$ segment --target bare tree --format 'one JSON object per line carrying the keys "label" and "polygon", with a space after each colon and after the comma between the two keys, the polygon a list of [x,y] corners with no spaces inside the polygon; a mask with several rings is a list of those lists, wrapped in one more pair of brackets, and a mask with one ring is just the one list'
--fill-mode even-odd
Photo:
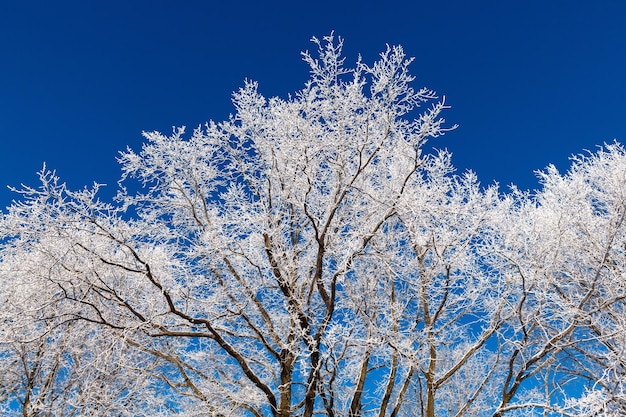
{"label": "bare tree", "polygon": [[[545,188],[535,195],[515,191],[501,196],[495,186],[483,188],[473,173],[455,175],[448,152],[423,152],[424,143],[447,132],[440,114],[447,106],[429,89],[414,90],[402,47],[389,47],[371,67],[358,60],[353,69],[344,68],[340,42],[331,36],[315,41],[319,56],[303,55],[311,70],[311,80],[290,99],[264,98],[252,81],[233,95],[236,112],[229,121],[198,127],[188,139],[181,128],[169,136],[152,131],[140,153],[129,149],[119,157],[124,174],[115,204],[97,199],[98,186],[80,191],[69,191],[51,171],[41,171],[41,188],[22,188],[22,201],[13,205],[2,220],[0,278],[6,331],[1,335],[2,405],[15,414],[18,402],[26,415],[39,415],[30,396],[37,395],[53,415],[141,415],[366,416],[495,416],[536,413],[547,415],[624,411],[624,244],[622,191],[626,166],[623,149],[615,144],[594,156],[576,159],[569,175],[561,176],[551,167],[541,176]],[[63,404],[44,398],[62,392],[72,393]]]}

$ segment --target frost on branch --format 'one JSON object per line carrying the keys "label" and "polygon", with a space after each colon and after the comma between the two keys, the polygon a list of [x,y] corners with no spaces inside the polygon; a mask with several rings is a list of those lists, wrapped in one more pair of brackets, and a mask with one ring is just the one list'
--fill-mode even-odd
{"label": "frost on branch", "polygon": [[450,129],[441,116],[447,105],[428,89],[415,89],[403,48],[390,45],[371,66],[358,60],[352,69],[344,67],[341,38],[313,39],[319,55],[303,54],[312,74],[304,88],[287,99],[263,97],[256,82],[248,81],[233,96],[235,113],[229,120],[197,128],[188,136],[181,127],[169,135],[147,131],[143,148],[120,153],[121,187],[114,204],[99,201],[96,188],[72,192],[51,172],[41,171],[41,187],[21,189],[21,197],[0,220],[0,404],[7,415],[234,416],[445,416],[566,415],[625,412],[624,269],[625,159],[623,148],[615,143],[595,154],[577,158],[566,176],[549,167],[540,177],[544,188],[535,195],[519,192],[501,195],[495,186],[484,188],[472,172],[456,175],[448,152],[424,152],[425,143]]}

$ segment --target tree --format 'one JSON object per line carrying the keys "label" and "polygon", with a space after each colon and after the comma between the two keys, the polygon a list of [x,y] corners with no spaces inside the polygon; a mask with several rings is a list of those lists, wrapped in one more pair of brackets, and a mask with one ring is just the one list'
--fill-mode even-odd
{"label": "tree", "polygon": [[578,158],[565,177],[552,168],[541,174],[544,188],[535,195],[516,191],[502,195],[495,186],[482,188],[473,172],[455,175],[448,152],[424,152],[424,143],[447,132],[441,113],[447,106],[429,89],[414,90],[402,47],[389,47],[371,67],[358,60],[354,69],[344,68],[340,41],[330,36],[317,41],[319,59],[303,53],[312,77],[302,90],[288,100],[263,98],[252,81],[234,94],[235,114],[229,121],[198,127],[188,139],[181,128],[169,136],[152,131],[139,154],[129,149],[119,157],[123,172],[120,191],[114,204],[97,199],[98,187],[72,192],[51,171],[41,170],[41,187],[19,189],[23,199],[9,208],[1,223],[0,281],[3,307],[2,402],[13,413],[18,399],[25,415],[41,415],[27,395],[56,399],[63,392],[77,392],[67,404],[41,399],[51,415],[145,415],[362,416],[499,416],[516,414],[570,415],[624,412],[624,225],[625,152],[617,143],[592,156]]}
{"label": "tree", "polygon": [[626,212],[626,156],[624,148],[618,144],[612,144],[592,155],[581,155],[574,158],[572,168],[562,177],[552,165],[540,175],[544,190],[536,198],[537,206],[532,216],[526,216],[526,222],[533,225],[532,237],[535,244],[519,251],[521,256],[535,261],[535,265],[520,261],[520,270],[532,271],[536,283],[531,284],[541,296],[537,301],[537,314],[547,317],[536,325],[529,325],[550,335],[550,345],[545,347],[568,354],[559,364],[574,381],[585,379],[589,381],[587,395],[573,403],[583,404],[583,408],[576,408],[575,415],[624,415],[626,411],[624,392],[626,377],[624,338],[626,328],[624,327],[626,247],[624,220]]}

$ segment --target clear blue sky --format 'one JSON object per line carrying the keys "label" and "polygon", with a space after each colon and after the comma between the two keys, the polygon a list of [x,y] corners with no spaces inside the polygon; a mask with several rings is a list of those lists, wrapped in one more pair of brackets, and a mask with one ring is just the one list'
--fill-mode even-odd
{"label": "clear blue sky", "polygon": [[453,109],[446,115],[450,123],[459,123],[459,129],[428,145],[452,150],[454,163],[460,170],[475,169],[484,185],[498,180],[503,186],[514,182],[524,188],[538,187],[533,172],[552,162],[565,170],[570,155],[614,139],[626,142],[626,1],[388,1],[248,1],[1,1],[0,5],[0,209],[14,197],[3,185],[37,184],[35,173],[45,162],[74,188],[96,181],[114,185],[120,171],[114,157],[128,145],[139,150],[142,130],[171,131],[172,125],[194,127],[211,119],[221,121],[232,112],[231,92],[241,86],[245,77],[258,81],[263,94],[284,96],[301,88],[309,73],[298,53],[310,47],[309,37],[326,35],[332,30],[345,39],[345,53],[350,64],[359,52],[370,63],[387,44],[402,44],[409,55],[417,57],[413,67],[418,86],[427,86],[446,96]]}

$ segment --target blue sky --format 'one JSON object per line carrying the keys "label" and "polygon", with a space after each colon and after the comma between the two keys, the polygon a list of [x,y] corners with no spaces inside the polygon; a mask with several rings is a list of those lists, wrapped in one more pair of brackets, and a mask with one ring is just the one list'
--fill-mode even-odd
{"label": "blue sky", "polygon": [[436,89],[453,107],[445,117],[460,128],[427,145],[452,150],[454,164],[461,170],[472,168],[485,185],[497,181],[503,185],[515,183],[524,188],[538,187],[533,172],[552,162],[564,171],[570,155],[614,139],[626,142],[626,1],[398,1],[394,2],[348,1],[283,2],[239,1],[55,1],[1,1],[0,7],[0,208],[7,206],[14,197],[3,185],[37,184],[36,174],[44,161],[75,189],[96,181],[109,184],[112,192],[120,172],[114,157],[128,145],[137,150],[142,144],[141,130],[170,132],[172,127],[185,125],[190,129],[209,120],[223,121],[232,112],[231,93],[243,84],[245,78],[256,80],[265,96],[284,96],[301,88],[309,73],[298,53],[312,47],[308,39],[334,32],[344,38],[348,65],[361,52],[366,62],[372,62],[387,43],[403,45],[408,54],[416,58],[411,70],[417,77],[416,85]]}

